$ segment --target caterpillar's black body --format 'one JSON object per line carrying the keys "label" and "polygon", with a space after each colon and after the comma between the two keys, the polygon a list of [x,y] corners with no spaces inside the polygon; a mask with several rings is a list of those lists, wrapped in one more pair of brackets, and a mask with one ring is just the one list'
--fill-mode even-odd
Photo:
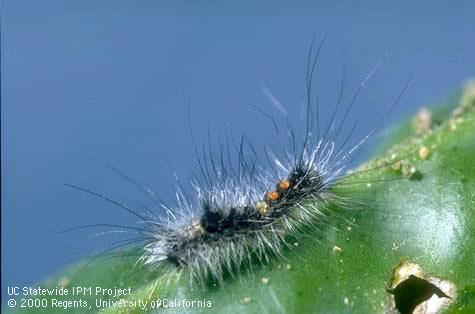
{"label": "caterpillar's black body", "polygon": [[[322,189],[322,179],[318,173],[314,176],[307,174],[308,170],[301,164],[292,171],[287,179],[281,181],[275,185],[275,189],[270,192],[255,204],[251,204],[245,205],[240,208],[236,207],[231,207],[228,212],[223,212],[222,208],[214,207],[209,200],[203,200],[201,206],[202,210],[202,214],[195,224],[192,231],[187,233],[188,236],[183,237],[180,243],[175,244],[172,251],[167,254],[167,260],[178,266],[182,266],[187,265],[186,258],[180,257],[180,251],[188,249],[203,241],[209,243],[214,242],[225,241],[230,238],[238,237],[243,234],[249,237],[253,238],[253,232],[258,232],[267,226],[274,224],[284,216],[289,214],[290,210],[294,207],[309,195],[317,195],[317,192]],[[278,195],[274,200],[268,195],[275,192]],[[259,204],[267,209],[265,212],[259,208]]]}
{"label": "caterpillar's black body", "polygon": [[[230,176],[222,177],[223,167],[231,168],[231,165],[219,162],[210,162],[210,167],[220,164],[222,168],[215,168],[203,174],[215,182],[220,182],[219,187],[194,184],[198,198],[190,202],[184,194],[179,193],[177,203],[184,207],[188,214],[179,218],[170,213],[167,221],[153,221],[149,235],[145,253],[142,257],[146,264],[154,265],[168,263],[180,269],[187,269],[192,279],[202,281],[210,275],[216,280],[221,281],[225,271],[232,273],[243,263],[249,264],[254,255],[261,261],[267,261],[270,255],[280,256],[289,235],[300,236],[297,230],[311,222],[313,217],[324,217],[325,198],[334,179],[343,169],[331,167],[329,163],[334,148],[333,144],[322,145],[321,141],[310,151],[304,148],[299,153],[300,158],[285,158],[273,160],[280,167],[280,171],[266,174],[260,172],[258,178],[253,172],[241,170],[241,174],[238,178]],[[269,189],[257,189],[255,183],[257,179]],[[238,173],[232,170],[227,173]]]}

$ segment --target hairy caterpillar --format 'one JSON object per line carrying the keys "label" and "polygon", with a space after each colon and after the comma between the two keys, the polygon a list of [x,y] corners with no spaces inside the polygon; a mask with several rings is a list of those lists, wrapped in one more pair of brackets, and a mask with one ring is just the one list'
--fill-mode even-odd
{"label": "hairy caterpillar", "polygon": [[[261,263],[267,263],[273,256],[282,257],[284,248],[289,246],[288,238],[298,238],[305,235],[305,229],[313,226],[315,221],[325,221],[331,213],[330,205],[336,203],[346,206],[352,205],[351,200],[331,190],[338,182],[354,174],[345,174],[348,162],[356,156],[362,146],[381,125],[376,125],[369,133],[354,144],[349,145],[355,125],[344,135],[341,143],[337,145],[337,140],[342,134],[342,128],[359,93],[384,60],[379,62],[361,83],[346,107],[342,108],[339,99],[333,111],[330,121],[321,128],[317,103],[314,113],[311,89],[322,41],[314,55],[312,42],[307,62],[306,87],[306,116],[304,137],[300,141],[291,127],[287,127],[288,146],[265,153],[265,162],[260,161],[252,145],[243,139],[233,148],[221,145],[216,152],[209,148],[201,153],[195,148],[200,172],[191,180],[192,192],[181,187],[177,187],[175,204],[167,204],[154,192],[122,174],[150,197],[164,214],[157,211],[131,208],[90,190],[67,184],[72,187],[95,195],[121,207],[139,219],[138,226],[108,226],[119,227],[139,233],[140,237],[132,241],[136,250],[141,252],[137,262],[153,268],[163,268],[174,273],[178,271],[188,276],[191,283],[203,284],[209,279],[222,283],[226,274],[238,274],[241,266],[252,267],[254,257]],[[387,113],[392,113],[408,86],[409,80]],[[333,131],[333,124],[341,109],[343,114],[339,123]]]}

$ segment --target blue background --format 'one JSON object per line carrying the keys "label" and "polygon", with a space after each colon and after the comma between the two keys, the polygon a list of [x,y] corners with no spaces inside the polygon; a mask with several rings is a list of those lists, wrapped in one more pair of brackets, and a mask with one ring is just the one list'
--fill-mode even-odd
{"label": "blue background", "polygon": [[187,102],[191,103],[191,118],[197,142],[205,142],[208,125],[218,137],[227,132],[248,135],[257,146],[274,141],[270,122],[248,104],[252,101],[268,112],[279,115],[263,92],[263,86],[269,89],[287,109],[298,127],[304,96],[305,63],[312,32],[316,31],[318,42],[326,30],[327,36],[315,85],[323,115],[335,102],[343,63],[348,65],[347,100],[364,77],[388,51],[389,56],[361,94],[350,119],[362,121],[357,133],[360,137],[392,103],[410,74],[415,76],[397,111],[387,123],[412,115],[419,106],[436,103],[455,91],[463,81],[475,73],[474,5],[467,1],[398,1],[392,4],[375,1],[288,1],[235,4],[227,1],[161,1],[16,1],[2,1],[2,285],[26,285],[39,281],[64,266],[113,243],[115,236],[90,238],[96,231],[90,230],[59,235],[50,231],[90,223],[133,223],[134,219],[111,205],[64,186],[64,181],[86,187],[133,205],[145,198],[107,167],[111,164],[165,196],[173,193],[174,174],[165,160],[169,162],[179,177],[185,180],[195,160],[187,122]]}

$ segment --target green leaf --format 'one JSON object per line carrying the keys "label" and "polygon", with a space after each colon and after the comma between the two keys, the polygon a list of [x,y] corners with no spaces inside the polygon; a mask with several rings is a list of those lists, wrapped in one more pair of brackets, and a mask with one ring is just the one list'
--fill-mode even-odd
{"label": "green leaf", "polygon": [[[285,253],[285,260],[273,260],[267,265],[256,265],[252,275],[245,273],[235,278],[228,278],[224,287],[190,288],[188,283],[134,266],[135,259],[126,257],[116,260],[99,260],[87,267],[75,266],[45,282],[42,287],[65,286],[71,294],[66,297],[46,297],[49,303],[48,308],[19,309],[20,299],[14,312],[37,313],[64,313],[63,308],[51,308],[52,299],[87,301],[92,310],[107,313],[142,313],[137,307],[123,308],[96,308],[94,301],[100,296],[94,295],[71,296],[72,287],[131,288],[132,295],[124,296],[124,300],[142,300],[150,310],[151,301],[168,300],[166,305],[173,305],[172,300],[181,299],[211,302],[211,308],[161,308],[166,311],[221,313],[379,313],[394,311],[394,293],[409,288],[409,295],[422,287],[429,287],[430,291],[453,298],[440,297],[450,303],[446,313],[475,313],[475,88],[472,83],[457,100],[458,106],[445,121],[418,134],[409,130],[412,124],[406,123],[399,131],[406,136],[396,135],[389,137],[393,141],[390,148],[361,167],[362,173],[351,177],[335,188],[355,200],[364,200],[367,205],[348,208],[333,207],[336,217],[332,224],[316,224],[311,236],[295,244],[293,249]],[[419,269],[413,285],[409,281],[397,288],[398,272],[408,265]],[[82,307],[69,308],[69,313],[85,313]],[[453,285],[450,289],[441,282],[447,282]]]}

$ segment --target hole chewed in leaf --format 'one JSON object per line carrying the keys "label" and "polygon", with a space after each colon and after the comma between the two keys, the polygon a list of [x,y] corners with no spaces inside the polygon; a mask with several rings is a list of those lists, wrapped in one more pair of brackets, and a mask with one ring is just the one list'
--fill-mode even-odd
{"label": "hole chewed in leaf", "polygon": [[427,301],[435,294],[440,298],[444,297],[447,298],[451,298],[436,286],[428,281],[415,276],[416,275],[410,275],[409,278],[400,283],[396,288],[392,289],[388,289],[388,292],[394,295],[394,297],[396,308],[400,313],[413,313],[416,307],[423,302]]}
{"label": "hole chewed in leaf", "polygon": [[407,314],[440,313],[452,303],[456,293],[456,288],[454,284],[449,281],[440,279],[426,274],[419,265],[408,261],[403,261],[394,269],[391,281],[391,287],[387,289],[391,296],[390,308],[388,313],[400,313]]}

